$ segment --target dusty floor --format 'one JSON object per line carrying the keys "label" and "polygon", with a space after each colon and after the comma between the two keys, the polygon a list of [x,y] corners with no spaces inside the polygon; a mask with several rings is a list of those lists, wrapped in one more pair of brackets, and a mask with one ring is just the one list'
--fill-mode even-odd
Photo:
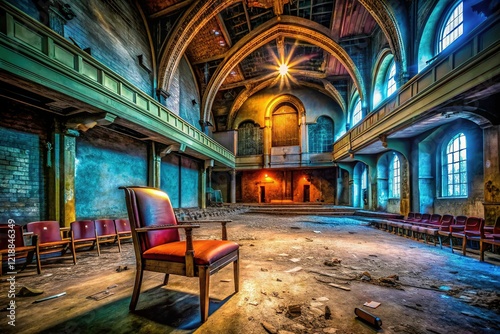
{"label": "dusty floor", "polygon": [[[474,254],[464,257],[458,253],[452,254],[449,247],[438,247],[377,230],[355,217],[296,216],[253,214],[226,216],[234,221],[229,225],[229,238],[241,244],[241,290],[235,295],[231,265],[212,277],[210,293],[210,316],[204,325],[199,323],[198,283],[197,278],[171,277],[168,286],[161,286],[163,275],[146,272],[137,311],[131,314],[128,309],[133,283],[135,261],[131,243],[126,244],[121,254],[115,246],[105,247],[100,258],[93,252],[78,252],[78,265],[73,266],[71,260],[43,265],[43,274],[38,276],[33,266],[15,276],[16,293],[23,286],[44,290],[42,295],[16,298],[15,327],[9,325],[8,310],[1,311],[0,333],[238,333],[443,333],[500,333],[500,262],[498,257],[490,256],[482,264]],[[379,317],[382,322],[381,329],[376,329],[356,318],[354,308],[361,308]],[[205,226],[195,233],[201,238],[219,238],[218,225]],[[10,283],[2,276],[0,303],[7,307]],[[65,296],[33,304],[35,300],[66,291]],[[87,297],[108,289],[107,298],[94,300]],[[381,305],[374,309],[362,305],[372,300]],[[325,316],[326,305],[332,313],[328,320]],[[119,266],[128,270],[117,271]]]}

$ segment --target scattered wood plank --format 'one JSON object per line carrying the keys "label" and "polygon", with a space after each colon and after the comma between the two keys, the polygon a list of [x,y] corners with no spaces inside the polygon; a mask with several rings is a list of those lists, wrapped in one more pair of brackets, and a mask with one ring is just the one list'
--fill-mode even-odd
{"label": "scattered wood plank", "polygon": [[351,291],[352,290],[348,287],[343,286],[333,283],[328,283],[328,285],[333,287],[347,291]]}

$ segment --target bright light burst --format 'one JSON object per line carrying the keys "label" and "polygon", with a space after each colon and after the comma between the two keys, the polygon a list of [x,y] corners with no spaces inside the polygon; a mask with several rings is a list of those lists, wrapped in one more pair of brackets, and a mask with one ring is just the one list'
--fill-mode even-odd
{"label": "bright light burst", "polygon": [[277,72],[277,76],[273,84],[280,82],[279,87],[281,90],[283,87],[290,88],[291,84],[289,83],[292,82],[298,85],[300,84],[293,76],[294,73],[297,73],[301,71],[292,68],[305,61],[308,61],[314,55],[304,55],[295,59],[291,60],[294,54],[297,44],[294,44],[286,58],[283,51],[278,57],[271,48],[268,49],[276,65],[265,66],[272,70]]}
{"label": "bright light burst", "polygon": [[279,66],[279,71],[280,75],[284,76],[285,75],[288,73],[288,65],[284,63]]}

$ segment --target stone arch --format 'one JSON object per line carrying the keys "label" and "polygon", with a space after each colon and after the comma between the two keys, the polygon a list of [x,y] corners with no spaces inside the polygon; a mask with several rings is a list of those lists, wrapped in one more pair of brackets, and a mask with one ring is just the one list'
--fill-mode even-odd
{"label": "stone arch", "polygon": [[243,59],[255,50],[271,41],[280,37],[286,37],[295,38],[320,47],[334,56],[338,59],[340,63],[344,66],[351,77],[361,97],[366,96],[366,89],[362,76],[353,61],[341,46],[331,39],[328,29],[321,25],[302,18],[286,16],[273,19],[260,26],[244,38],[236,43],[228,52],[228,54],[224,60],[219,66],[208,84],[202,99],[202,116],[204,119],[208,117],[216,94],[225,79],[232,69]]}

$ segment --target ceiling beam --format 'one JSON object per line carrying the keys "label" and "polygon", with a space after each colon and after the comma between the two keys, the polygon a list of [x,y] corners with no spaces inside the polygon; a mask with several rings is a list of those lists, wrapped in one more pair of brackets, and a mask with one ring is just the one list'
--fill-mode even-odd
{"label": "ceiling beam", "polygon": [[153,19],[168,15],[191,4],[194,0],[186,0],[184,1],[168,7],[164,9],[150,15],[149,18]]}

